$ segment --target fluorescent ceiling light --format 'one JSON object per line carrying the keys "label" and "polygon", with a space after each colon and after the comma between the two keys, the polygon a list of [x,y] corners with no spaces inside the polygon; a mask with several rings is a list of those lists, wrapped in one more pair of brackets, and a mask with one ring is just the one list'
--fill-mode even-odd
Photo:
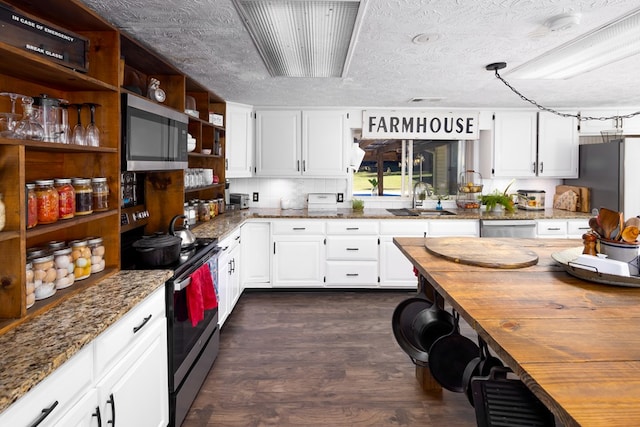
{"label": "fluorescent ceiling light", "polygon": [[271,76],[298,77],[345,77],[348,68],[366,0],[233,0],[235,5],[261,56]]}
{"label": "fluorescent ceiling light", "polygon": [[640,9],[633,12],[546,53],[504,74],[512,78],[521,79],[567,79],[640,53]]}

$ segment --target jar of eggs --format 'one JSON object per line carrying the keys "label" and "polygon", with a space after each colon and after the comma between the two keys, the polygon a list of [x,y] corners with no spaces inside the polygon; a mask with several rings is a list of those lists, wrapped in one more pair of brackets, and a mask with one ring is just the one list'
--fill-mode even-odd
{"label": "jar of eggs", "polygon": [[29,308],[33,306],[35,302],[35,290],[34,275],[33,266],[32,262],[27,262],[26,267],[26,308]]}
{"label": "jar of eggs", "polygon": [[56,270],[56,278],[55,285],[56,289],[63,289],[69,287],[74,283],[75,279],[74,271],[75,267],[72,256],[72,248],[68,247],[64,247],[53,251],[54,263]]}
{"label": "jar of eggs", "polygon": [[35,300],[41,300],[50,297],[55,294],[56,290],[55,286],[56,272],[53,255],[46,255],[41,257],[32,259],[32,263],[34,276]]}
{"label": "jar of eggs", "polygon": [[88,245],[91,251],[91,273],[97,273],[103,271],[105,268],[105,259],[104,261],[105,248],[103,242],[103,238],[99,237],[94,237],[87,240]]}
{"label": "jar of eggs", "polygon": [[74,265],[74,272],[75,280],[80,280],[85,279],[91,275],[91,251],[86,240],[77,240],[70,242],[70,244],[72,250],[71,254]]}

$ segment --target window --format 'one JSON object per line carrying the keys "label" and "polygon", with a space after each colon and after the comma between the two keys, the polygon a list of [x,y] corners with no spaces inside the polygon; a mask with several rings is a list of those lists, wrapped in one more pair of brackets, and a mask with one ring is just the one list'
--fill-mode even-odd
{"label": "window", "polygon": [[359,145],[365,151],[365,155],[358,171],[354,173],[352,194],[357,197],[368,196],[412,196],[413,186],[418,182],[424,182],[432,192],[433,197],[457,194],[457,183],[460,171],[464,171],[464,141],[430,140],[360,140]]}

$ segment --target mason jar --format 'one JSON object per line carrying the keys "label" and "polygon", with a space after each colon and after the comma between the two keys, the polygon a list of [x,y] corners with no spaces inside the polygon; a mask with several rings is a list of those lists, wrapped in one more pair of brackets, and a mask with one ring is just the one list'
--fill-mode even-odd
{"label": "mason jar", "polygon": [[91,252],[91,273],[97,273],[103,271],[105,268],[105,262],[104,258],[105,252],[105,248],[102,237],[92,237],[87,240],[88,246]]}
{"label": "mason jar", "polygon": [[63,289],[69,287],[74,283],[75,279],[74,271],[75,267],[72,256],[72,248],[68,247],[63,248],[53,251],[54,263],[56,270],[56,278],[55,285],[56,289]]}
{"label": "mason jar", "polygon": [[91,251],[86,240],[76,240],[71,242],[70,241],[72,259],[74,264],[74,272],[75,280],[83,280],[90,276],[91,272]]}
{"label": "mason jar", "polygon": [[33,268],[34,276],[35,298],[37,300],[41,300],[53,296],[56,291],[55,284],[56,276],[56,272],[53,255],[46,255],[41,257],[35,258],[31,261]]}
{"label": "mason jar", "polygon": [[58,193],[59,201],[59,219],[69,219],[74,217],[75,213],[75,191],[70,178],[54,179],[54,185]]}
{"label": "mason jar", "polygon": [[54,180],[39,180],[35,181],[35,190],[37,201],[37,222],[40,224],[48,224],[56,222],[59,216],[59,199],[57,190],[53,187]]}
{"label": "mason jar", "polygon": [[105,211],[109,209],[108,202],[109,190],[106,177],[97,177],[91,179],[92,188],[93,192],[93,211]]}
{"label": "mason jar", "polygon": [[30,229],[34,227],[38,224],[38,215],[37,198],[35,190],[35,184],[31,183],[26,183],[26,197],[27,225],[27,229]]}
{"label": "mason jar", "polygon": [[91,180],[86,178],[74,178],[72,181],[75,192],[75,201],[76,215],[85,215],[93,213],[93,190],[91,184]]}

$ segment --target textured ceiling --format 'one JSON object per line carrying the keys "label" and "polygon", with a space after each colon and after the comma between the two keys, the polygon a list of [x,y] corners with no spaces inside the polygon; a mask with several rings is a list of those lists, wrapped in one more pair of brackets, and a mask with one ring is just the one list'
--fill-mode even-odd
{"label": "textured ceiling", "polygon": [[[82,0],[100,15],[167,58],[172,63],[223,99],[258,106],[294,106],[397,107],[429,108],[446,107],[476,108],[523,107],[527,105],[483,68],[491,62],[506,61],[509,67],[501,73],[508,80],[507,71],[559,45],[640,7],[638,0],[367,0],[362,26],[347,78],[274,78],[270,76],[230,0]],[[633,57],[568,80],[552,81],[510,81],[514,86],[526,95],[545,105],[560,107],[640,106],[640,54]],[[564,32],[549,32],[543,24],[552,16],[570,12],[581,13],[581,25]],[[412,44],[412,38],[421,32],[434,35],[426,45]],[[442,101],[408,102],[413,97],[439,97]]]}

